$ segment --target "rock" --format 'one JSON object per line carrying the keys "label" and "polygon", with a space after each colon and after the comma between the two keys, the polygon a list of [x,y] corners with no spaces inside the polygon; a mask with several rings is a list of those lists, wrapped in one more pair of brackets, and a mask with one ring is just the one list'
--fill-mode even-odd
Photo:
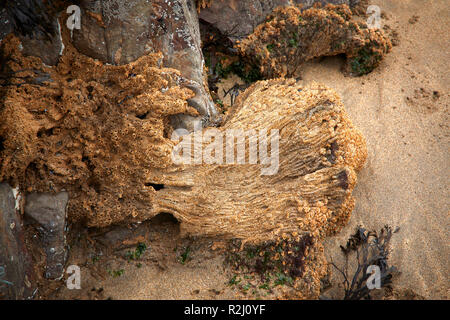
{"label": "rock", "polygon": [[[1,112],[0,134],[4,139],[4,149],[0,154],[5,160],[0,167],[0,179],[18,182],[24,190],[32,189],[44,192],[65,190],[70,193],[69,218],[73,221],[82,221],[93,227],[104,227],[114,224],[144,221],[164,212],[172,214],[180,223],[181,229],[187,234],[248,239],[259,241],[289,232],[327,234],[339,229],[347,220],[353,207],[352,191],[356,182],[356,173],[364,163],[366,152],[364,138],[352,124],[338,96],[333,90],[317,84],[305,87],[293,79],[279,79],[257,82],[239,95],[223,126],[214,129],[223,135],[229,130],[279,131],[279,167],[273,162],[273,175],[267,175],[269,165],[260,161],[256,163],[228,163],[224,156],[219,163],[210,163],[201,159],[179,164],[173,156],[181,144],[171,139],[173,131],[167,124],[169,115],[192,112],[186,101],[190,96],[189,91],[177,85],[177,71],[157,67],[158,55],[147,55],[130,64],[118,66],[105,65],[78,53],[69,51],[62,57],[58,70],[48,70],[56,82],[35,88],[29,84],[7,92]],[[48,108],[49,119],[34,119],[37,101]],[[11,68],[23,68],[31,60],[14,51],[15,61]],[[191,155],[197,157],[210,144],[205,136]],[[196,137],[209,132],[204,129],[185,137]],[[14,39],[9,39],[12,43],[3,50],[15,50]],[[116,101],[123,101],[118,109]],[[64,90],[64,96],[56,95]]]}
{"label": "rock", "polygon": [[46,254],[46,264],[45,277],[49,279],[57,279],[62,278],[67,255],[65,248],[65,241],[66,211],[68,200],[68,192],[60,192],[55,194],[47,193],[31,193],[26,196],[25,214],[35,220],[39,225],[39,230],[41,233],[42,244]]}
{"label": "rock", "polygon": [[63,46],[57,20],[52,21],[55,26],[56,34],[50,37],[43,34],[39,34],[33,37],[27,36],[21,36],[22,45],[24,54],[27,55],[39,57],[42,61],[44,63],[51,66],[57,64],[62,50]]}
{"label": "rock", "polygon": [[60,3],[58,6],[48,7],[44,1],[37,1],[17,0],[15,1],[10,1],[2,5],[0,9],[0,40],[4,38],[7,34],[14,32],[20,37],[23,53],[27,55],[39,57],[46,65],[56,65],[62,50],[62,44],[59,24],[57,18],[57,11],[62,8]]}
{"label": "rock", "polygon": [[322,8],[311,8],[303,11],[297,6],[292,6],[275,9],[265,22],[258,26],[252,34],[240,42],[238,47],[242,55],[247,57],[256,64],[260,66],[260,71],[266,78],[287,77],[297,77],[301,65],[308,60],[324,56],[333,56],[341,54],[345,54],[347,58],[345,69],[347,73],[357,76],[369,73],[376,67],[390,50],[392,46],[389,38],[385,36],[383,31],[379,29],[370,29],[366,23],[353,18],[352,12],[346,5],[329,5]]}
{"label": "rock", "polygon": [[262,22],[269,13],[278,6],[290,4],[288,0],[253,0],[231,1],[216,1],[211,2],[209,6],[200,10],[199,14],[199,18],[208,23],[211,24],[234,41],[245,37],[252,33],[255,27]]}
{"label": "rock", "polygon": [[[195,95],[189,102],[201,115],[213,118],[217,117],[216,108],[208,92],[205,88],[204,67],[196,8],[191,0],[178,0],[168,1],[158,0],[148,1],[144,0],[120,1],[116,0],[104,1],[82,1],[81,6],[82,10],[81,29],[73,31],[73,44],[82,53],[105,62],[118,65],[131,62],[146,54],[158,52],[163,52],[163,66],[180,70],[186,86],[194,91]],[[175,116],[173,123],[179,127],[192,128],[192,119],[186,116]]]}
{"label": "rock", "polygon": [[12,32],[14,31],[14,27],[11,21],[10,20],[7,10],[5,8],[1,8],[3,9],[0,9],[0,41],[7,35]]}
{"label": "rock", "polygon": [[207,7],[200,9],[199,18],[219,29],[223,34],[228,36],[233,42],[246,37],[252,33],[255,27],[262,23],[271,12],[278,6],[288,6],[294,4],[302,4],[304,9],[311,7],[315,3],[319,2],[323,4],[331,3],[336,4],[341,4],[354,5],[360,1],[344,0],[296,0],[292,1],[288,0],[244,0],[234,1],[212,0]]}
{"label": "rock", "polygon": [[15,209],[21,205],[17,202],[12,189],[7,183],[0,183],[0,299],[27,299],[33,297],[34,287],[34,275],[30,257],[24,242],[24,236],[21,219],[19,211]]}
{"label": "rock", "polygon": [[125,2],[111,0],[113,1],[81,1],[80,5],[81,9],[81,29],[73,29],[73,44],[81,53],[108,63],[115,64],[124,64],[133,61],[152,50],[148,43],[152,33],[150,30],[151,18],[153,11],[151,4],[147,1],[135,0]]}
{"label": "rock", "polygon": [[[356,181],[356,171],[361,167],[365,157],[365,144],[360,132],[353,127],[338,97],[332,90],[318,85],[305,88],[291,79],[258,82],[239,95],[224,125],[216,129],[223,133],[227,130],[280,130],[280,171],[272,176],[260,176],[265,164],[208,164],[201,161],[189,164],[177,164],[172,156],[177,142],[171,140],[172,132],[166,121],[170,115],[191,112],[186,100],[190,98],[188,91],[177,86],[177,71],[157,67],[158,55],[147,55],[130,64],[118,66],[103,65],[83,55],[68,51],[62,58],[58,70],[48,70],[56,81],[28,92],[32,85],[24,85],[17,89],[7,91],[4,106],[0,113],[0,118],[5,119],[0,128],[5,148],[0,155],[6,159],[0,168],[0,179],[19,182],[23,190],[56,191],[67,190],[70,194],[69,216],[72,221],[83,221],[93,227],[103,227],[120,223],[145,221],[164,211],[171,214],[181,223],[181,227],[187,234],[260,239],[291,230],[335,230],[350,216],[353,200],[351,193]],[[48,108],[49,119],[36,119],[32,116],[38,102]],[[334,222],[315,224],[313,210],[324,210],[324,218]],[[12,67],[23,68],[29,60],[14,52],[17,61]],[[61,98],[54,94],[64,90],[65,94]],[[123,101],[118,109],[115,101]],[[30,147],[20,149],[24,144]],[[291,218],[285,218],[288,211]]]}

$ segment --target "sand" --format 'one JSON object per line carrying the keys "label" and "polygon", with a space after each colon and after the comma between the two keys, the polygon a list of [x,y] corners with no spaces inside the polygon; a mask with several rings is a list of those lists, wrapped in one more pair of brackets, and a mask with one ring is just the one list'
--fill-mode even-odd
{"label": "sand", "polygon": [[[325,244],[325,254],[339,262],[340,250],[338,245],[343,244],[359,224],[371,229],[380,230],[385,224],[401,227],[400,231],[392,239],[390,262],[398,268],[401,273],[394,281],[394,287],[400,290],[409,290],[427,299],[448,299],[450,295],[449,268],[450,193],[449,126],[449,83],[450,39],[449,32],[450,10],[447,0],[375,0],[370,3],[378,5],[384,14],[382,22],[398,33],[398,43],[374,72],[358,78],[346,77],[340,70],[344,62],[341,57],[333,57],[307,63],[300,72],[305,83],[312,81],[320,82],[336,90],[341,97],[353,122],[363,133],[366,139],[369,154],[367,162],[358,177],[358,183],[354,191],[356,206],[349,223],[338,235],[328,239]],[[223,299],[235,297],[227,284],[232,274],[223,265],[223,258],[219,255],[210,254],[208,250],[198,249],[194,254],[193,260],[185,265],[176,262],[174,253],[168,254],[168,262],[162,269],[157,262],[148,261],[140,268],[119,260],[117,268],[124,268],[124,275],[116,278],[84,279],[82,292],[69,291],[63,288],[57,296],[67,298],[79,298],[93,287],[104,289],[100,298],[129,299]],[[332,280],[333,288],[326,293],[331,298],[342,298],[342,290],[339,286],[340,280],[334,271]],[[229,89],[237,79],[230,78],[220,86]],[[212,243],[206,242],[205,247],[210,248]]]}
{"label": "sand", "polygon": [[[401,274],[396,281],[397,288],[413,289],[417,294],[429,299],[449,299],[449,226],[449,180],[450,176],[449,143],[449,50],[449,30],[450,12],[447,1],[415,1],[374,1],[387,15],[382,21],[398,31],[400,42],[373,73],[360,78],[346,78],[339,70],[341,63],[340,58],[329,58],[319,63],[309,63],[303,70],[304,81],[316,80],[333,88],[340,94],[353,122],[363,133],[367,141],[368,161],[358,177],[358,184],[354,191],[356,206],[349,224],[339,235],[328,240],[324,249],[328,255],[337,256],[340,247],[359,224],[371,229],[379,230],[384,225],[399,226],[402,230],[392,238],[391,263],[399,268]],[[409,21],[415,15],[419,16],[418,21],[412,25]],[[438,92],[439,98],[433,98],[433,91]]]}

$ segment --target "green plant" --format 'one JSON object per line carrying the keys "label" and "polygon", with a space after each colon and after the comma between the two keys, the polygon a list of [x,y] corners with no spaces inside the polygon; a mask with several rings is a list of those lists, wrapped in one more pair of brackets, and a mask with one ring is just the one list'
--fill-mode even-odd
{"label": "green plant", "polygon": [[[236,271],[236,275],[229,281],[229,285],[235,285],[243,294],[251,293],[265,296],[270,293],[273,293],[272,288],[279,286],[288,286],[295,289],[295,281],[302,277],[305,271],[306,257],[307,249],[314,244],[312,236],[307,235],[293,239],[279,239],[275,241],[270,241],[257,245],[245,245],[242,251],[240,240],[234,240],[230,242],[225,262],[231,265]],[[247,285],[244,284],[238,285],[242,281],[248,281]],[[248,291],[251,287],[253,291]]]}
{"label": "green plant", "polygon": [[290,47],[292,47],[297,48],[298,46],[298,36],[297,32],[293,32],[292,34],[292,38],[290,38],[288,42]]}
{"label": "green plant", "polygon": [[238,279],[237,280],[237,275],[235,275],[230,279],[229,284],[230,285],[236,285],[240,283],[242,281]]}
{"label": "green plant", "polygon": [[139,242],[135,250],[133,251],[127,251],[127,253],[125,255],[128,261],[133,260],[137,260],[141,258],[141,257],[147,249],[147,247],[145,243],[143,243]]}
{"label": "green plant", "polygon": [[289,43],[289,46],[297,48],[295,47],[297,47],[297,43],[295,39],[291,38],[288,43]]}
{"label": "green plant", "polygon": [[278,272],[276,275],[277,279],[276,277],[274,284],[276,286],[281,285],[285,285],[286,283],[291,285],[293,283],[293,279],[289,276],[285,275],[284,273]]}
{"label": "green plant", "polygon": [[270,287],[268,283],[264,283],[264,284],[259,286],[259,289],[270,290]]}
{"label": "green plant", "polygon": [[186,262],[190,260],[191,250],[189,246],[186,246],[182,254],[179,257],[179,262],[184,265]]}
{"label": "green plant", "polygon": [[120,269],[118,270],[108,270],[109,275],[113,277],[114,278],[119,277],[123,275],[125,271],[124,269]]}
{"label": "green plant", "polygon": [[251,287],[252,286],[248,283],[246,284],[243,286],[242,285],[242,290],[245,292],[249,290]]}
{"label": "green plant", "polygon": [[350,60],[350,65],[353,72],[357,75],[362,75],[370,73],[376,66],[381,59],[381,56],[366,46],[359,50],[357,56]]}

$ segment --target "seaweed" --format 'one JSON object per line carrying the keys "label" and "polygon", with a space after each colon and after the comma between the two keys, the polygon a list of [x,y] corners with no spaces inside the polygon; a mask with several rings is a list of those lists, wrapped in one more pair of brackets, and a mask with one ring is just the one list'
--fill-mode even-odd
{"label": "seaweed", "polygon": [[125,271],[124,269],[120,269],[118,270],[108,270],[108,273],[111,277],[115,278],[119,277],[123,275]]}
{"label": "seaweed", "polygon": [[182,265],[186,264],[190,259],[191,261],[191,250],[190,246],[186,246],[188,247],[185,247],[183,252],[179,255],[178,260]]}
{"label": "seaweed", "polygon": [[[319,297],[320,287],[319,283],[312,285],[310,280],[314,277],[323,278],[326,274],[326,261],[316,255],[323,251],[320,242],[307,233],[302,236],[283,237],[271,241],[267,241],[257,244],[244,244],[239,240],[233,240],[229,243],[225,257],[225,263],[233,272],[232,278],[226,283],[244,295],[250,294],[257,298],[271,294],[275,294],[277,298],[315,299]],[[319,274],[315,271],[320,269]]]}
{"label": "seaweed", "polygon": [[259,64],[254,63],[253,60],[238,54],[238,50],[234,47],[234,43],[230,39],[233,30],[226,34],[223,33],[217,28],[205,21],[200,19],[200,26],[202,38],[202,51],[205,61],[205,65],[208,69],[208,83],[210,90],[216,92],[217,88],[216,83],[222,79],[226,79],[232,73],[240,77],[247,85],[263,79],[263,77],[260,71]]}
{"label": "seaweed", "polygon": [[[345,247],[340,246],[345,258],[345,263],[343,267],[339,267],[331,260],[331,265],[342,275],[344,279],[343,283],[345,292],[344,296],[344,300],[354,300],[371,299],[370,290],[366,284],[371,274],[367,272],[369,266],[378,266],[380,270],[380,280],[381,288],[390,286],[393,276],[398,272],[397,268],[388,264],[389,248],[390,241],[393,234],[398,232],[399,228],[393,229],[387,225],[378,233],[374,231],[369,231],[359,226],[356,231],[349,239]],[[350,277],[348,265],[349,261],[349,256],[353,251],[356,256],[356,270],[353,276]]]}
{"label": "seaweed", "polygon": [[147,249],[147,247],[145,243],[139,242],[135,250],[136,251],[129,251],[126,253],[126,257],[128,261],[133,260],[137,260],[141,258],[141,257]]}

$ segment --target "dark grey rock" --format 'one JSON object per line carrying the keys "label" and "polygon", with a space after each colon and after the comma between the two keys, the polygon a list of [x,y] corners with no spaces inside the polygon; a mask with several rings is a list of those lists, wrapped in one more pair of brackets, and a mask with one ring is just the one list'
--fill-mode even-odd
{"label": "dark grey rock", "polygon": [[0,183],[0,299],[27,299],[32,297],[34,291],[35,279],[32,267],[31,259],[24,242],[24,235],[19,210],[16,210],[16,200],[13,193],[13,189],[6,183]]}
{"label": "dark grey rock", "polygon": [[60,31],[56,17],[53,22],[56,32],[54,36],[50,36],[43,34],[37,34],[32,37],[28,36],[20,36],[21,41],[23,49],[22,51],[24,55],[32,56],[36,56],[41,58],[42,62],[50,66],[56,65],[58,63],[60,55],[62,52],[62,45]]}
{"label": "dark grey rock", "polygon": [[[57,64],[61,53],[62,45],[60,30],[56,16],[52,20],[53,28],[56,33],[52,36],[47,34],[36,32],[31,35],[23,35],[16,32],[21,40],[22,46],[22,52],[26,55],[35,56],[41,58],[42,62],[51,66]],[[8,14],[5,8],[0,10],[0,41],[7,35],[18,30],[14,30],[14,24],[12,23],[12,19]]]}
{"label": "dark grey rock", "polygon": [[68,192],[61,192],[56,194],[46,193],[31,193],[26,196],[25,214],[30,217],[38,223],[41,234],[42,244],[46,254],[46,264],[45,277],[49,279],[57,279],[62,278],[67,255],[65,248],[65,240],[66,212],[68,200]]}
{"label": "dark grey rock", "polygon": [[4,8],[0,10],[0,41],[7,35],[12,32],[13,32],[14,28],[12,21],[11,21],[5,8]]}

